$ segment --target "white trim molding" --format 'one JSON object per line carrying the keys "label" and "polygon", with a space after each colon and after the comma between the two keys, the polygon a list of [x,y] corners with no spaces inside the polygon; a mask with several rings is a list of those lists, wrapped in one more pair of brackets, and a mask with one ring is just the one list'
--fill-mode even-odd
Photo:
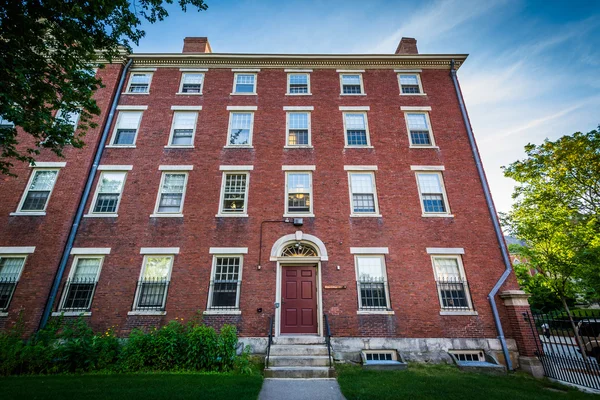
{"label": "white trim molding", "polygon": [[258,69],[251,69],[240,68],[236,69],[233,69],[230,71],[235,72],[259,72],[262,70]]}
{"label": "white trim molding", "polygon": [[411,165],[411,170],[414,171],[443,171],[445,170],[445,166],[423,166],[415,165],[417,166]]}
{"label": "white trim molding", "polygon": [[432,111],[432,107],[430,106],[402,106],[400,107],[401,111]]}
{"label": "white trim molding", "polygon": [[258,107],[256,106],[227,106],[227,110],[230,111],[257,111]]}
{"label": "white trim molding", "polygon": [[309,73],[313,72],[313,69],[284,69],[284,72],[289,73]]}
{"label": "white trim molding", "polygon": [[283,106],[283,110],[286,111],[314,111],[314,106]]}
{"label": "white trim molding", "polygon": [[363,69],[337,69],[336,72],[339,73],[363,73],[366,71]]}
{"label": "white trim molding", "polygon": [[316,166],[314,165],[283,165],[282,168],[283,171],[314,171],[316,170]]}
{"label": "white trim molding", "polygon": [[353,254],[389,254],[389,248],[387,247],[351,247],[350,249],[350,253]]}
{"label": "white trim molding", "polygon": [[73,247],[70,253],[72,255],[105,255],[110,254],[111,250],[111,248],[93,248],[77,247]]}
{"label": "white trim molding", "polygon": [[430,254],[440,254],[444,255],[457,254],[465,254],[464,248],[426,248],[427,253]]}
{"label": "white trim molding", "polygon": [[147,67],[134,67],[130,69],[129,72],[153,72],[157,71],[157,68]]}
{"label": "white trim molding", "polygon": [[161,254],[170,255],[179,254],[181,248],[177,247],[163,247],[149,248],[143,247],[141,248],[140,249],[140,254]]}
{"label": "white trim molding", "polygon": [[221,165],[219,168],[220,171],[250,171],[254,169],[254,165]]}
{"label": "white trim molding", "polygon": [[21,247],[19,246],[17,247],[0,247],[0,254],[30,254],[34,253],[36,247],[34,246],[25,246]]}
{"label": "white trim molding", "polygon": [[32,168],[61,168],[65,167],[67,163],[65,162],[35,162],[35,166],[34,164],[30,164],[31,169]]}
{"label": "white trim molding", "polygon": [[370,106],[339,106],[339,110],[342,111],[370,111]]}
{"label": "white trim molding", "polygon": [[394,72],[399,73],[420,73],[423,71],[420,69],[395,69]]}
{"label": "white trim molding", "polygon": [[148,106],[146,105],[118,105],[116,109],[120,111],[120,110],[135,111],[143,111],[148,109]]}
{"label": "white trim molding", "polygon": [[182,72],[186,73],[191,72],[208,72],[208,68],[180,68],[179,71]]}
{"label": "white trim molding", "polygon": [[162,171],[189,171],[193,170],[193,165],[159,165],[159,170]]}
{"label": "white trim molding", "polygon": [[171,106],[171,110],[180,111],[200,111],[202,110],[202,106],[191,106],[177,105],[173,105],[175,106]]}
{"label": "white trim molding", "polygon": [[105,171],[103,170],[110,171],[129,171],[133,169],[133,165],[99,165],[97,169],[100,171]]}
{"label": "white trim molding", "polygon": [[210,248],[209,249],[209,254],[247,254],[248,252],[248,248],[246,247],[233,248],[231,247],[212,247]]}
{"label": "white trim molding", "polygon": [[344,168],[345,171],[374,171],[378,170],[378,166],[360,165],[345,165]]}

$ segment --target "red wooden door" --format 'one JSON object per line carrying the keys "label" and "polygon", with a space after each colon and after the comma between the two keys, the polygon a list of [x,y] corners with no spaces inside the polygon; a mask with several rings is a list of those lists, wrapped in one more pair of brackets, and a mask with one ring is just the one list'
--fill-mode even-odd
{"label": "red wooden door", "polygon": [[316,277],[316,267],[312,266],[290,266],[288,267],[282,267],[282,294],[281,323],[281,333],[288,334],[318,334],[317,321],[317,300]]}

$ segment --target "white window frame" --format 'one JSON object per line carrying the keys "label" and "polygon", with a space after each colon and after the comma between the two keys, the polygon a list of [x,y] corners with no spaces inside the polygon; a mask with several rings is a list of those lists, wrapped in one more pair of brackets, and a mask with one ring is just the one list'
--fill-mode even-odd
{"label": "white window frame", "polygon": [[[431,123],[430,116],[428,111],[420,111],[414,110],[416,111],[404,111],[404,115],[405,123],[406,128],[408,137],[409,145],[410,148],[439,148],[436,144],[434,135]],[[431,143],[430,145],[416,145],[412,143],[412,139],[410,131],[410,127],[408,121],[408,114],[424,114],[428,125],[428,129]]]}
{"label": "white window frame", "polygon": [[[313,70],[309,71],[305,71],[299,70],[297,71],[286,71],[287,73],[287,78],[286,76],[287,84],[287,88],[286,95],[295,96],[305,96],[312,95],[311,90],[310,72]],[[291,75],[306,75],[307,79],[307,93],[291,93],[290,90],[290,81]]]}
{"label": "white window frame", "polygon": [[[241,290],[244,259],[244,255],[241,253],[214,253],[213,255],[211,271],[207,304],[206,310],[202,314],[233,314],[237,315],[241,314],[240,306]],[[236,295],[236,304],[235,309],[212,309],[214,277],[215,278],[217,259],[219,258],[239,258],[240,260],[238,279],[238,289]]]}
{"label": "white window frame", "polygon": [[[343,132],[344,136],[345,148],[374,148],[371,144],[369,127],[367,111],[352,111],[348,110],[342,112],[343,122]],[[348,140],[346,124],[346,114],[363,114],[364,116],[366,135],[367,145],[349,145]]]}
{"label": "white window frame", "polygon": [[[376,180],[374,171],[361,170],[355,169],[347,170],[348,176],[348,184],[349,192],[351,217],[381,217],[379,208],[377,191]],[[352,178],[351,180],[352,175],[369,175],[372,177],[373,185],[373,190],[374,202],[375,212],[355,212],[353,205],[353,199]]]}
{"label": "white window frame", "polygon": [[[436,284],[436,289],[440,306],[440,315],[459,315],[463,314],[472,315],[477,315],[477,311],[474,311],[471,295],[462,259],[462,255],[458,254],[431,254],[430,257],[434,275],[434,280]],[[464,281],[464,288],[468,306],[468,310],[455,310],[452,308],[444,307],[442,298],[438,285],[438,272],[435,263],[435,259],[453,259],[457,260],[460,279]]]}
{"label": "white window frame", "polygon": [[[215,217],[248,217],[249,194],[250,178],[250,174],[249,169],[238,169],[233,168],[229,169],[222,169],[222,179],[218,212]],[[226,180],[227,175],[231,174],[236,175],[246,175],[245,200],[245,208],[243,213],[238,213],[224,212],[223,210],[225,190]]]}
{"label": "white window frame", "polygon": [[[164,148],[194,148],[196,129],[197,131],[198,111],[174,110],[172,118],[172,122],[167,146]],[[195,114],[194,125],[191,140],[191,144],[187,145],[177,145],[172,143],[174,135],[175,125],[175,117],[177,113],[184,113]],[[187,94],[186,92],[182,94]]]}
{"label": "white window frame", "polygon": [[[424,92],[422,84],[421,76],[420,72],[414,72],[404,71],[406,72],[401,72],[397,73],[397,80],[398,82],[400,95],[405,96],[421,96],[426,95]],[[400,80],[402,75],[403,76],[414,76],[416,75],[419,88],[419,93],[403,93],[402,90],[402,86]]]}
{"label": "white window frame", "polygon": [[[255,109],[240,109],[238,110],[230,110],[229,121],[227,135],[227,140],[225,148],[253,148],[253,131],[254,123]],[[234,114],[244,114],[249,112],[251,115],[251,120],[248,144],[240,145],[230,144],[232,123]]]}
{"label": "white window frame", "polygon": [[[7,304],[6,311],[0,311],[0,317],[7,316],[8,314],[8,309],[9,309],[17,287],[21,277],[27,261],[28,255],[34,251],[27,248],[23,248],[29,253],[0,253],[0,259],[5,258],[18,258],[23,259],[23,262],[15,283],[17,283],[9,299]],[[10,250],[17,248],[8,248]]]}
{"label": "white window frame", "polygon": [[[41,216],[46,215],[46,211],[51,198],[53,192],[58,180],[60,173],[60,168],[56,168],[34,167],[31,173],[22,195],[17,208],[16,212],[10,215],[26,215]],[[56,171],[57,173],[55,178],[54,183],[49,193],[43,210],[37,210],[33,211],[21,210],[27,196],[30,187],[36,174],[41,171]]]}
{"label": "white window frame", "polygon": [[[391,302],[390,298],[388,278],[387,273],[387,267],[385,258],[385,254],[365,253],[354,253],[355,275],[355,279],[357,283],[357,314],[394,314],[391,308]],[[387,307],[384,311],[383,309],[379,310],[375,309],[367,310],[363,310],[361,302],[360,290],[358,284],[360,282],[359,265],[359,258],[380,258],[382,263],[383,270],[384,284],[384,288],[386,296]]]}
{"label": "white window frame", "polygon": [[[300,110],[286,111],[286,131],[285,144],[284,148],[313,148],[312,143],[311,114],[311,110],[308,109],[304,110]],[[308,143],[305,145],[291,145],[289,142],[290,120],[290,114],[299,114],[304,113],[308,115]]]}
{"label": "white window frame", "polygon": [[[147,262],[148,258],[156,257],[161,258],[170,258],[169,269],[168,267],[167,275],[165,278],[168,283],[166,290],[165,296],[163,300],[163,307],[166,307],[166,303],[168,299],[168,291],[170,284],[172,271],[174,263],[175,254],[171,253],[167,254],[158,252],[160,253],[148,253],[144,254],[143,260],[142,267],[140,271],[139,277],[136,283],[136,290],[134,294],[134,298],[133,307],[135,309],[139,307],[138,300],[139,302],[139,292],[141,288],[139,284],[143,279],[147,266]],[[138,311],[129,311],[127,315],[165,315],[167,311],[143,310]]]}
{"label": "white window frame", "polygon": [[[135,148],[139,134],[141,124],[144,113],[142,109],[121,109],[116,119],[111,138],[110,145],[106,146],[112,148]],[[138,121],[138,124],[134,138],[133,143],[127,145],[115,144],[116,135],[123,113],[130,113],[133,112],[140,112],[140,117]]]}
{"label": "white window frame", "polygon": [[1,115],[0,116],[0,126],[14,127],[16,125],[13,122],[6,119]]}
{"label": "white window frame", "polygon": [[[454,217],[451,213],[449,202],[447,197],[445,185],[443,175],[441,171],[428,170],[422,169],[413,169],[415,172],[415,178],[416,180],[420,203],[422,211],[422,217]],[[419,181],[419,175],[422,174],[438,175],[442,191],[443,200],[446,208],[446,212],[442,213],[426,212],[425,209],[422,196],[422,192]]]}
{"label": "white window frame", "polygon": [[[257,79],[258,75],[257,71],[253,70],[251,71],[240,71],[234,72],[233,87],[231,95],[257,95]],[[254,75],[254,83],[253,92],[236,92],[237,78],[238,75]]]}
{"label": "white window frame", "polygon": [[[144,70],[145,71],[139,70],[140,71],[132,70],[129,74],[128,84],[126,89],[125,94],[132,95],[148,95],[150,91],[151,86],[153,77],[153,72]],[[134,74],[140,74],[149,75],[148,86],[148,90],[145,92],[130,92],[132,81]]]}
{"label": "white window frame", "polygon": [[[203,94],[205,79],[206,76],[204,71],[199,71],[188,70],[184,71],[181,71],[180,83],[178,91],[176,94],[181,95],[201,95]],[[200,91],[199,93],[191,93],[183,92],[184,78],[186,74],[202,75],[202,82],[201,86]]]}
{"label": "white window frame", "polygon": [[[126,169],[113,169],[115,170],[101,168],[102,169],[97,182],[95,191],[90,208],[86,217],[118,217],[118,212],[123,195],[124,190],[128,174]],[[123,180],[122,189],[119,195],[116,208],[114,212],[110,213],[106,213],[94,212],[95,207],[101,183],[103,173],[124,173],[125,175]]]}
{"label": "white window frame", "polygon": [[[97,287],[97,285],[101,271],[104,261],[104,255],[91,254],[89,255],[79,254],[74,256],[69,273],[67,278],[67,282],[71,281],[75,272],[77,264],[80,259],[99,259],[100,263],[94,281]],[[52,314],[54,315],[58,315],[62,314],[66,316],[73,315],[84,315],[86,316],[91,315],[91,312],[78,311],[74,312],[64,312],[64,304],[67,295],[66,286],[65,286],[59,303],[58,312]],[[91,296],[91,305],[95,294],[96,288],[95,286]]]}
{"label": "white window frame", "polygon": [[[76,112],[76,117],[74,123],[75,124],[72,124],[75,133],[77,130],[80,117],[81,113],[81,110],[78,110],[77,114]],[[55,119],[57,119],[61,118],[62,114],[62,110],[58,110],[55,116]]]}
{"label": "white window frame", "polygon": [[[366,95],[364,85],[363,76],[362,72],[365,72],[363,71],[339,71],[338,69],[339,74],[340,92],[340,96],[364,96]],[[344,93],[343,90],[344,85],[343,82],[343,76],[345,75],[358,75],[360,80],[360,83],[361,93]]]}
{"label": "white window frame", "polygon": [[[314,194],[313,171],[308,169],[285,169],[285,185],[284,208],[284,213],[283,217],[314,217]],[[288,209],[289,204],[288,199],[289,192],[288,182],[288,178],[289,174],[308,174],[310,179],[309,191],[310,201],[309,208],[310,206],[309,213],[298,213],[290,212]]]}
{"label": "white window frame", "polygon": [[[188,170],[182,170],[171,169],[167,170],[162,171],[160,183],[155,204],[154,213],[149,217],[183,217],[184,203],[187,189],[187,185],[189,176]],[[158,212],[162,191],[167,174],[185,175],[184,186],[182,194],[181,203],[179,212]]]}

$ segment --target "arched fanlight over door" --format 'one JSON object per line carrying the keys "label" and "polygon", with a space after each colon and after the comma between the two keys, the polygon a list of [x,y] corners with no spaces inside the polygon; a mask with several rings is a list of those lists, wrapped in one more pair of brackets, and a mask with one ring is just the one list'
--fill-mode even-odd
{"label": "arched fanlight over door", "polygon": [[318,257],[318,254],[315,248],[308,244],[300,242],[296,242],[289,245],[285,247],[282,251],[281,256],[284,257]]}

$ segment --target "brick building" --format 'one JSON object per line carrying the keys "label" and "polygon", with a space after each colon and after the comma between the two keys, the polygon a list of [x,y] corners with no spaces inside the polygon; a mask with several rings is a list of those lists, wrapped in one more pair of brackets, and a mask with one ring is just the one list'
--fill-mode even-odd
{"label": "brick building", "polygon": [[[212,53],[206,38],[186,38],[180,54],[133,54],[96,72],[106,85],[95,94],[102,111],[98,128],[88,132],[84,150],[67,149],[63,160],[44,152],[35,166],[21,165],[14,169],[19,178],[3,177],[0,206],[1,283],[0,327],[8,327],[21,313],[29,333],[54,315],[85,316],[96,330],[113,326],[124,336],[134,327],[157,326],[177,317],[187,320],[198,316],[208,325],[236,324],[242,339],[257,352],[265,351],[269,317],[274,317],[275,336],[306,334],[322,337],[327,316],[338,354],[351,356],[363,348],[397,348],[407,359],[443,359],[450,349],[483,350],[502,359],[504,354],[531,356],[516,313],[528,308],[511,294],[518,286],[512,273],[503,285],[506,306],[494,287],[507,268],[503,240],[493,226],[497,223],[468,122],[455,76],[467,55],[419,55],[415,39],[403,39],[394,55],[281,55]],[[498,322],[488,299],[490,292],[497,307]]]}

